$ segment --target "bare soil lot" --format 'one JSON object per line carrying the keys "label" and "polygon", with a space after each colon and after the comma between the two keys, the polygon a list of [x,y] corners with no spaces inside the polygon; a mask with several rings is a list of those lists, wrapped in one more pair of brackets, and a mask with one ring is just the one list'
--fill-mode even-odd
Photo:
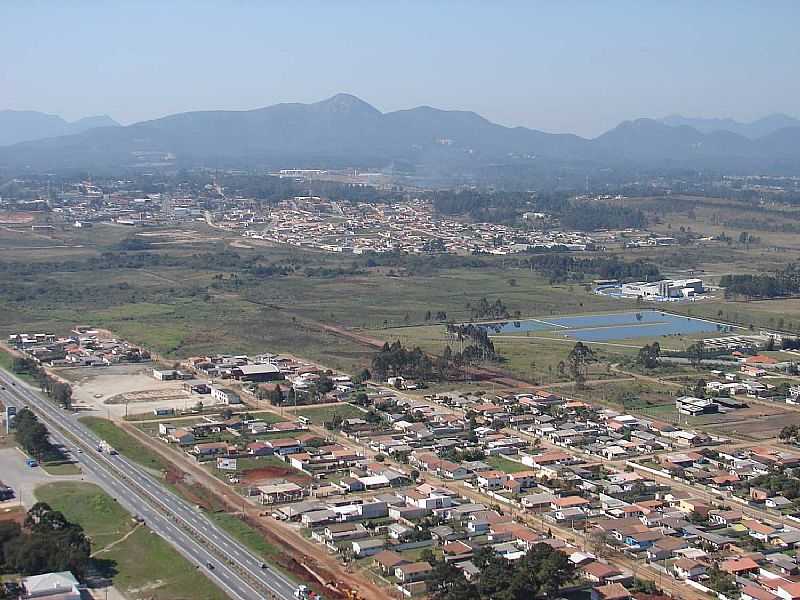
{"label": "bare soil lot", "polygon": [[761,441],[775,438],[783,427],[789,425],[800,425],[800,412],[781,410],[778,406],[773,410],[764,406],[754,406],[749,408],[728,413],[718,422],[702,425],[703,429],[722,435],[729,434]]}
{"label": "bare soil lot", "polygon": [[159,381],[151,376],[153,366],[149,364],[132,364],[106,367],[96,367],[56,369],[58,375],[71,382],[73,389],[73,396],[76,407],[109,414],[114,417],[124,417],[127,408],[129,414],[150,412],[154,409],[164,407],[183,409],[190,407],[198,401],[208,404],[210,400],[209,396],[192,395],[182,389],[182,381]]}

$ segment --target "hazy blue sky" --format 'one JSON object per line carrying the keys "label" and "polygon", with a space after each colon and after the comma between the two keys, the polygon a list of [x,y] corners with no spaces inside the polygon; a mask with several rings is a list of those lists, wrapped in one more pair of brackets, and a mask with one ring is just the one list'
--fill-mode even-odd
{"label": "hazy blue sky", "polygon": [[363,1],[183,1],[135,2],[2,0],[0,10],[0,108],[31,109],[59,114],[70,119],[104,112],[125,123],[195,109],[246,109],[287,101],[312,102],[340,92],[351,92],[385,111],[426,104],[442,108],[470,109],[503,124],[595,135],[628,118],[679,113],[691,116],[727,116],[748,120],[778,111],[800,116],[800,39],[797,34],[800,1],[568,1]]}

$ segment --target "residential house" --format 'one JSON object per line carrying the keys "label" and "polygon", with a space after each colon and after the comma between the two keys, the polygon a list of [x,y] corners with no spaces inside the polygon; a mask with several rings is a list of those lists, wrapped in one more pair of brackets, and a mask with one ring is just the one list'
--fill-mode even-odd
{"label": "residential house", "polygon": [[591,600],[631,600],[631,595],[627,589],[620,583],[614,583],[598,587],[592,589],[591,594]]}
{"label": "residential house", "polygon": [[672,568],[676,578],[686,580],[686,579],[695,580],[706,573],[706,566],[698,561],[686,558],[680,558],[673,563]]}
{"label": "residential house", "polygon": [[401,565],[409,563],[409,561],[405,559],[399,554],[390,550],[382,550],[373,556],[373,562],[380,570],[382,574],[386,575],[394,572],[395,568]]}
{"label": "residential house", "polygon": [[433,569],[431,565],[425,561],[421,561],[419,562],[409,563],[396,566],[394,573],[397,580],[402,583],[407,583],[421,581],[427,578],[431,573]]}

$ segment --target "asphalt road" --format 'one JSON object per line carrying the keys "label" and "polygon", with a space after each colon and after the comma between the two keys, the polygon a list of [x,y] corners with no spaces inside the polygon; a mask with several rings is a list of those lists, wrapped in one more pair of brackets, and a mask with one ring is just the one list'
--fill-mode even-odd
{"label": "asphalt road", "polygon": [[18,410],[26,406],[32,409],[47,426],[54,440],[71,450],[74,457],[84,470],[108,493],[132,514],[143,518],[150,529],[171,544],[183,555],[200,569],[234,600],[253,600],[275,598],[291,600],[296,584],[271,568],[261,569],[262,560],[211,521],[198,509],[170,491],[141,467],[119,455],[113,455],[95,450],[102,441],[78,421],[72,413],[59,408],[26,387],[23,382],[7,372],[0,370],[0,384],[6,388],[0,391],[3,404],[16,406]]}

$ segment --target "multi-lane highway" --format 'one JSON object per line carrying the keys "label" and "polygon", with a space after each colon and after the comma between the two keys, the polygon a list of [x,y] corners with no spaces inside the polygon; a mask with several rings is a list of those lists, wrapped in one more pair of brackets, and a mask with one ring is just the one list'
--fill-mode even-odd
{"label": "multi-lane highway", "polygon": [[5,389],[0,391],[0,398],[6,406],[16,406],[18,411],[27,405],[46,424],[54,440],[71,450],[85,472],[131,513],[140,517],[152,531],[161,536],[201,570],[234,600],[251,600],[271,598],[292,599],[296,585],[283,575],[264,564],[262,560],[207,518],[201,511],[167,489],[143,468],[118,454],[112,455],[96,450],[102,441],[72,415],[27,388],[23,382],[7,372],[0,370],[0,383]]}

